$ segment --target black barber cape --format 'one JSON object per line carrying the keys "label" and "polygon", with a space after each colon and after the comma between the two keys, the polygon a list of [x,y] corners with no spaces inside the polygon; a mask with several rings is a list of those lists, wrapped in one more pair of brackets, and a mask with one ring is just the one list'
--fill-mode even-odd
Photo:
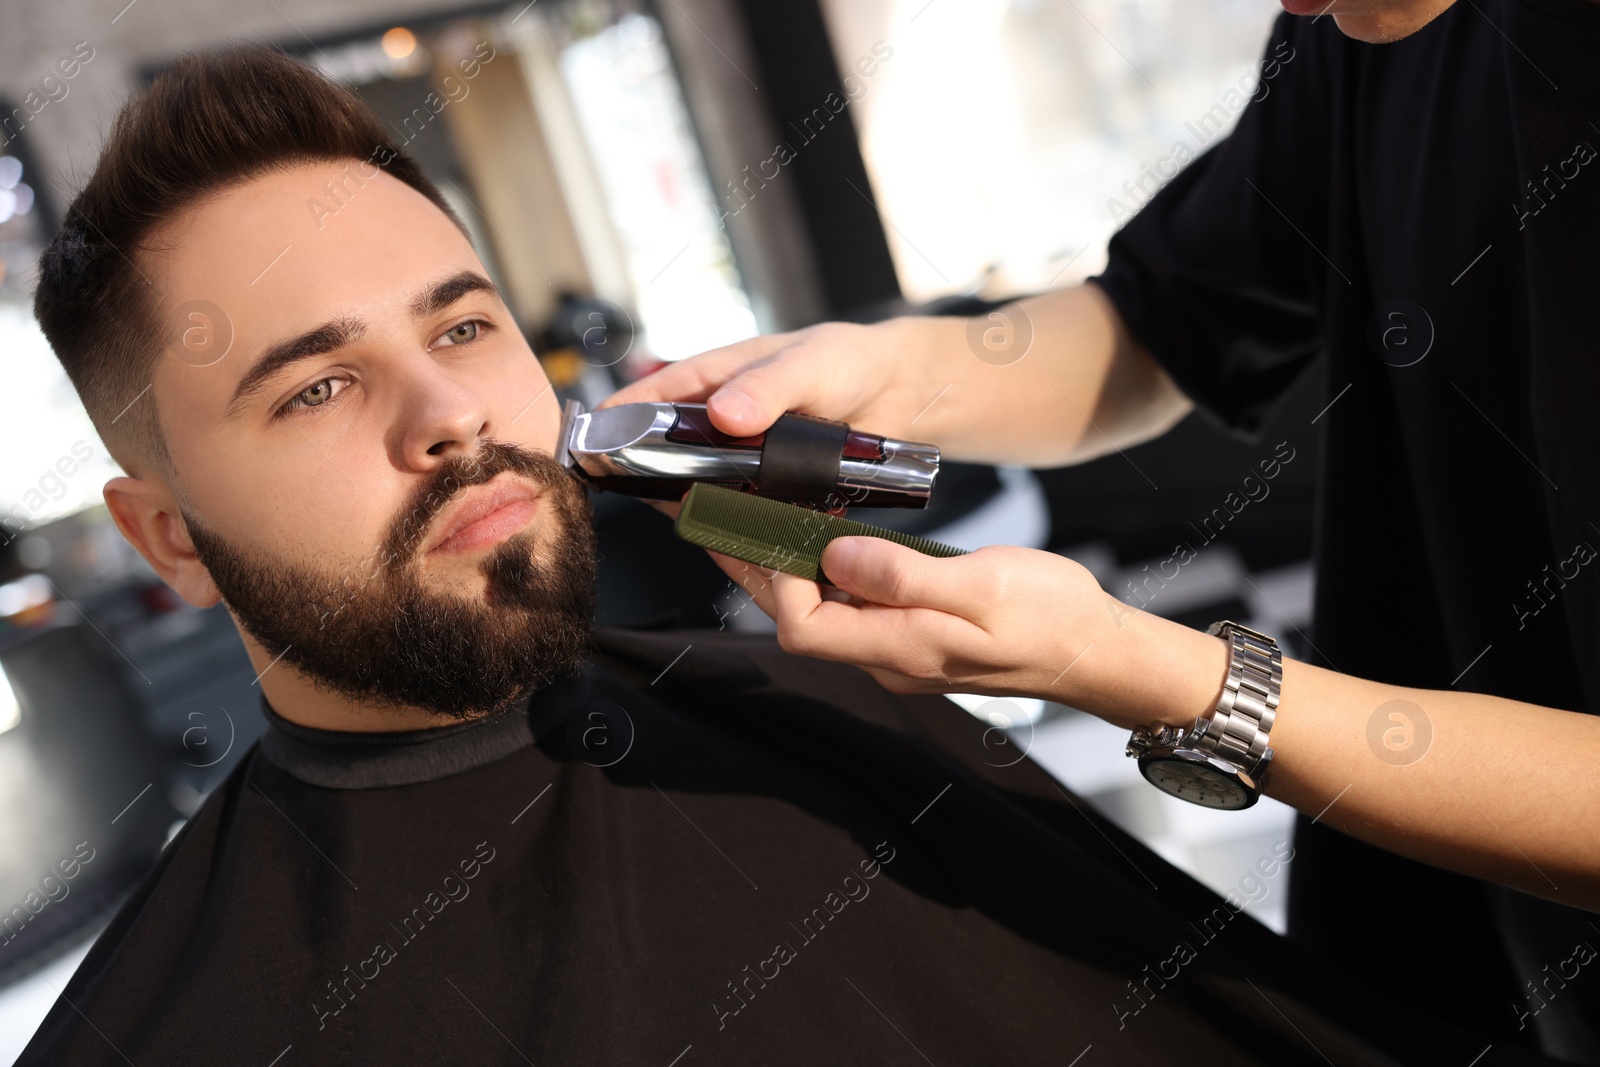
{"label": "black barber cape", "polygon": [[[1586,0],[1470,0],[1454,5],[1413,37],[1376,47],[1343,37],[1331,18],[1281,18],[1268,42],[1262,84],[1234,130],[1179,173],[1114,238],[1102,284],[1130,326],[1195,403],[1232,428],[1249,434],[1319,353],[1327,407],[1314,424],[1286,429],[1294,441],[1322,435],[1311,662],[1389,684],[1487,693],[1571,711],[1600,713],[1600,145],[1600,4]],[[1396,998],[1585,1063],[1600,1063],[1600,977],[1573,963],[1600,946],[1598,917],[1403,860],[1301,817],[1291,878],[1289,933]],[[1484,811],[1484,833],[1506,822]]]}
{"label": "black barber cape", "polygon": [[[853,668],[785,656],[770,638],[709,633],[599,631],[597,661],[495,721],[385,737],[304,730],[279,721],[167,848],[159,866],[100,938],[20,1061],[23,1065],[578,1064],[1177,1064],[1468,1063],[1488,1042],[1420,1019],[1303,960],[1292,947],[1097,816],[982,724],[941,697],[894,697]],[[1275,881],[1295,862],[1286,847],[1264,857]],[[1534,1062],[1496,1047],[1479,1064]]]}

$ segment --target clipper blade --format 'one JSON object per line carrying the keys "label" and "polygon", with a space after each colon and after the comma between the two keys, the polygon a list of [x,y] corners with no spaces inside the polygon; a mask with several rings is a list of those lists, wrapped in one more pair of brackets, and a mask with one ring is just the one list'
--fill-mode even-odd
{"label": "clipper blade", "polygon": [[570,449],[572,435],[576,427],[576,419],[585,413],[584,405],[576,399],[570,399],[564,404],[559,425],[556,446],[552,454],[554,459],[563,466],[576,473],[575,466]]}

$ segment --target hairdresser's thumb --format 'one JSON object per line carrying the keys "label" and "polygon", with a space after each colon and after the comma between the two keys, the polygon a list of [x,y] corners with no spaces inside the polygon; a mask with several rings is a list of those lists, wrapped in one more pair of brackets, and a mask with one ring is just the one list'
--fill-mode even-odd
{"label": "hairdresser's thumb", "polygon": [[950,576],[939,565],[950,561],[939,560],[885,539],[876,537],[853,536],[834,539],[824,550],[821,563],[824,574],[838,588],[876,604],[901,607],[924,606],[948,610]]}
{"label": "hairdresser's thumb", "polygon": [[731,385],[724,387],[712,395],[706,403],[714,424],[725,432],[737,436],[752,436],[766,429],[774,418],[764,418],[760,404],[745,390]]}

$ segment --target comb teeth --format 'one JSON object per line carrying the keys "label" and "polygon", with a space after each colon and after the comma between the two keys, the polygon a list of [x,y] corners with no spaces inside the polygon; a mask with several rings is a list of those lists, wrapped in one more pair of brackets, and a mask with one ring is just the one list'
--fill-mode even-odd
{"label": "comb teeth", "polygon": [[761,566],[816,581],[828,581],[820,568],[820,555],[832,539],[844,536],[874,536],[894,542],[934,557],[950,557],[965,554],[964,550],[935,541],[834,516],[707,483],[695,483],[685,498],[675,524],[675,534],[685,541]]}

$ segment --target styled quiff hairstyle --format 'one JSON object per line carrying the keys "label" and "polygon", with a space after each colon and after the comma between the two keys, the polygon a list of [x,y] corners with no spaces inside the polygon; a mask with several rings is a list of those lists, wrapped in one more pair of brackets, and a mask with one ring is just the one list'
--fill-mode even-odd
{"label": "styled quiff hairstyle", "polygon": [[34,314],[112,455],[132,473],[130,462],[149,461],[170,475],[172,469],[153,399],[142,395],[151,382],[154,362],[171,340],[161,323],[160,294],[140,264],[151,231],[200,200],[272,171],[314,161],[367,160],[424,195],[460,226],[448,203],[415,162],[392,143],[382,122],[357,95],[282,53],[260,45],[243,45],[212,53],[185,55],[121,108],[89,180],[67,210],[64,225],[40,258]]}

